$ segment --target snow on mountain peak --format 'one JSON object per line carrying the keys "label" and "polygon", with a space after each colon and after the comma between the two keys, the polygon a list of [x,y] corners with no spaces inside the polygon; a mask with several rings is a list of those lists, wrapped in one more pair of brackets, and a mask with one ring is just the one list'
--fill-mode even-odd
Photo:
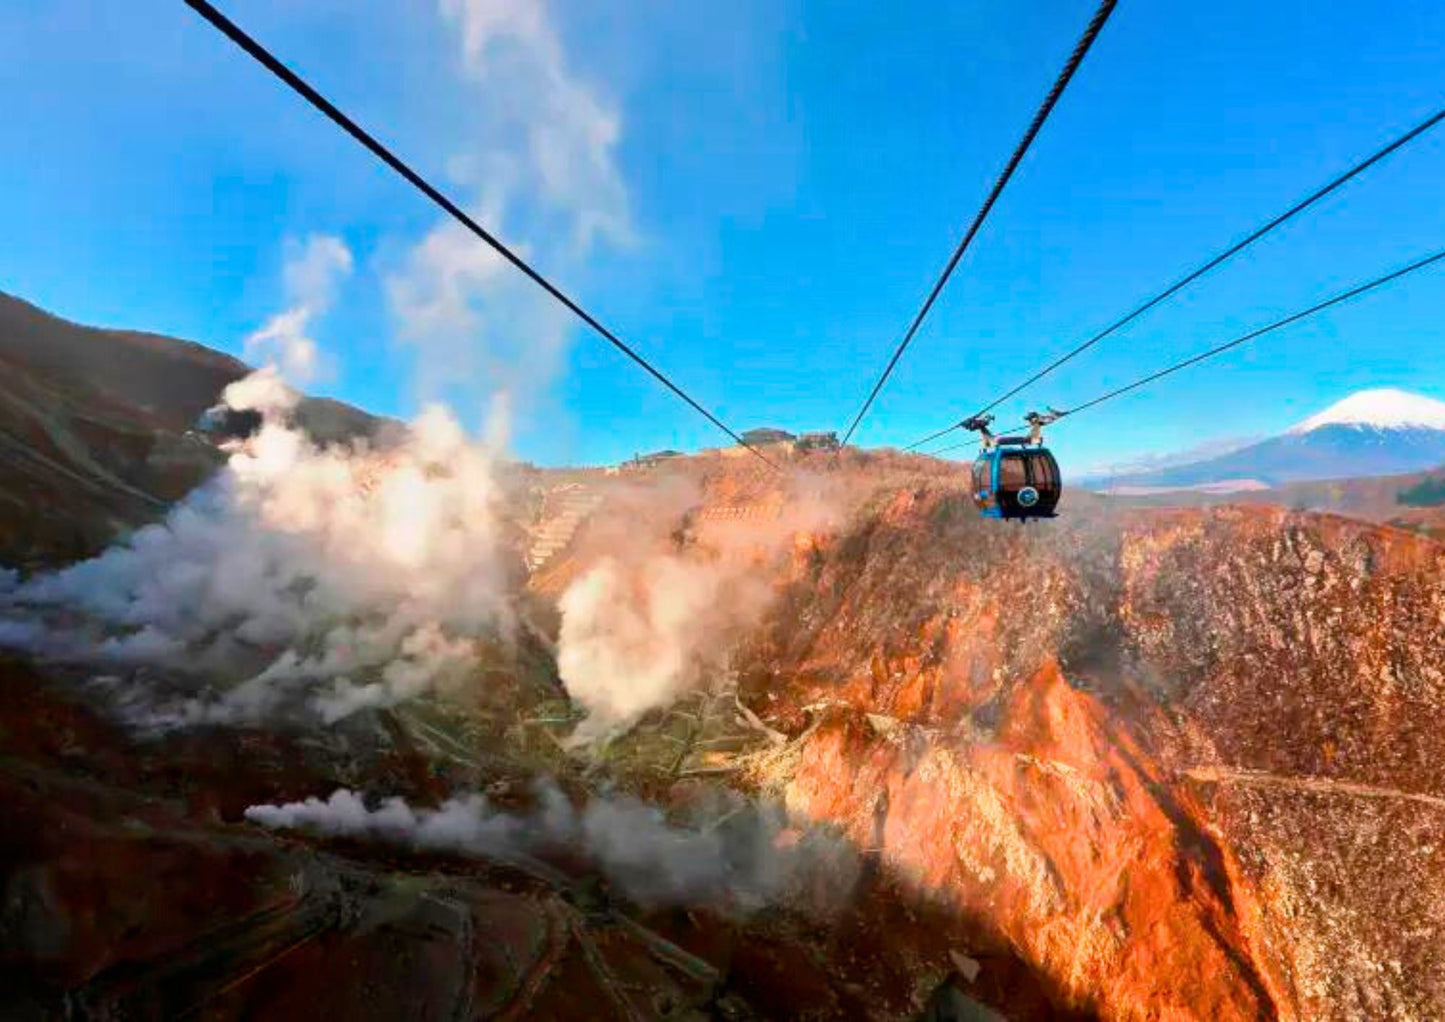
{"label": "snow on mountain peak", "polygon": [[1327,425],[1343,425],[1364,426],[1380,429],[1399,429],[1416,428],[1445,430],[1445,402],[1394,388],[1380,388],[1355,392],[1288,430],[1289,434],[1303,434]]}

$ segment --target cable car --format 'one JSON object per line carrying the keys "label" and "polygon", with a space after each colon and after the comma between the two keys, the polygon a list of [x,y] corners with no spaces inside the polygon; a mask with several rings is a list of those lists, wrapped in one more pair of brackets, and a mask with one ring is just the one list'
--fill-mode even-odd
{"label": "cable car", "polygon": [[1057,460],[1043,444],[1042,427],[1056,419],[1059,413],[1051,411],[1045,415],[1033,411],[1025,418],[1031,428],[1025,436],[995,436],[989,429],[993,416],[973,417],[963,422],[962,427],[981,433],[983,447],[972,467],[971,496],[984,517],[1025,521],[1031,518],[1053,518],[1062,492],[1062,480]]}

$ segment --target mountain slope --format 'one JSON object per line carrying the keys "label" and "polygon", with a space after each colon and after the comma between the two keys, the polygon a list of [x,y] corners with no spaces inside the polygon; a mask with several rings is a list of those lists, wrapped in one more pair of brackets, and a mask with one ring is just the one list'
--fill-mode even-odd
{"label": "mountain slope", "polygon": [[1300,481],[1400,474],[1428,469],[1445,462],[1445,403],[1392,388],[1358,392],[1304,421],[1283,434],[1213,458],[1153,471],[1120,475],[1103,482],[1110,488],[1159,488],[1194,487],[1233,481],[1253,481],[1271,486]]}
{"label": "mountain slope", "polygon": [[[1445,1011],[1445,737],[1440,708],[1445,702],[1445,546],[1398,530],[1326,515],[1257,507],[1126,512],[1087,498],[1060,520],[1023,530],[980,520],[956,470],[927,458],[849,451],[811,461],[829,473],[839,518],[789,531],[775,555],[749,554],[756,580],[775,594],[700,690],[646,718],[595,759],[563,749],[571,715],[556,686],[557,593],[605,559],[631,570],[642,587],[651,556],[634,556],[594,521],[526,595],[548,632],[520,663],[503,646],[463,686],[327,727],[210,728],[139,742],[84,723],[118,686],[80,688],[0,660],[10,700],[0,708],[0,794],[16,806],[0,867],[11,907],[0,924],[0,1016],[8,990],[30,991],[38,1010],[78,1004],[96,1015],[177,1014],[201,1004],[206,1017],[291,1017],[302,1003],[326,1016],[457,1018],[516,1003],[510,1017],[687,1018],[948,1018],[934,995],[964,992],[1014,1018],[1426,1019]],[[256,829],[244,809],[348,788],[433,807],[449,796],[484,791],[515,809],[541,772],[568,791],[633,790],[680,819],[730,788],[778,799],[797,821],[838,836],[843,886],[828,872],[750,920],[720,921],[703,909],[642,914],[567,856],[516,877],[485,857],[456,860],[385,843]],[[708,534],[749,548],[780,520],[781,482],[742,460],[692,457],[631,481],[593,514],[709,559]]]}
{"label": "mountain slope", "polygon": [[1002,530],[976,520],[964,495],[922,486],[904,493],[797,565],[790,586],[741,668],[752,709],[798,744],[767,778],[806,817],[833,820],[886,864],[965,913],[978,912],[1041,973],[1060,979],[1065,1006],[1111,1018],[1439,1018],[1445,994],[1440,958],[1445,825],[1440,717],[1444,548],[1416,536],[1328,516],[1251,507],[1070,518],[1042,530]]}
{"label": "mountain slope", "polygon": [[[0,293],[0,564],[25,567],[63,562],[95,553],[120,532],[157,518],[167,505],[207,478],[223,457],[207,439],[191,431],[200,414],[216,403],[225,386],[251,371],[243,362],[195,343],[154,334],[84,327],[51,315],[19,299]],[[325,443],[374,434],[384,421],[336,401],[305,399],[297,416],[314,438]]]}

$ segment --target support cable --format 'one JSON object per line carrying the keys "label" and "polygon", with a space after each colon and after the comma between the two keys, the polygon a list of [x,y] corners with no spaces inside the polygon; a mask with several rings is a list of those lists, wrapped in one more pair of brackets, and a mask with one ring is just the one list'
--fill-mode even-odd
{"label": "support cable", "polygon": [[[1366,294],[1445,259],[1445,249],[1420,258],[1396,270],[1348,289],[1311,306],[1161,369],[1150,373],[1123,386],[1113,389],[1072,408],[1058,413],[1059,421],[1141,388],[1182,370],[1218,356],[1275,331],[1315,315],[1330,308]],[[932,453],[934,457],[975,444],[975,440],[941,449]]]}
{"label": "support cable", "polygon": [[973,220],[869,394],[844,434],[842,445],[847,444],[874,402],[991,210],[1080,65],[1116,5],[1117,0],[1102,0],[1059,75]]}
{"label": "support cable", "polygon": [[[1062,355],[977,411],[975,415],[984,414],[1043,378],[1205,275],[1292,218],[1314,205],[1372,166],[1445,120],[1445,109],[1441,109],[1425,120],[1333,179],[1258,228],[1242,239],[1228,247],[1159,293]],[[961,423],[953,423],[903,448],[908,452],[960,428]]]}
{"label": "support cable", "polygon": [[240,48],[448,214],[488,245],[589,327],[713,425],[775,470],[778,466],[754,446],[747,442],[650,362],[563,292],[385,146],[206,0],[183,0],[186,4]]}

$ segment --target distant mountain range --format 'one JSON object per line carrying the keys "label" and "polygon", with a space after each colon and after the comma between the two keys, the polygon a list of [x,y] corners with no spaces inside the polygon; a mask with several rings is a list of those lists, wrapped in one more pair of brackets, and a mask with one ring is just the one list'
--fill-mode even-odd
{"label": "distant mountain range", "polygon": [[1382,388],[1354,393],[1280,435],[1201,460],[1085,480],[1083,485],[1118,493],[1146,493],[1182,489],[1222,492],[1270,488],[1293,482],[1326,479],[1368,477],[1416,472],[1445,464],[1445,402],[1398,389]]}

